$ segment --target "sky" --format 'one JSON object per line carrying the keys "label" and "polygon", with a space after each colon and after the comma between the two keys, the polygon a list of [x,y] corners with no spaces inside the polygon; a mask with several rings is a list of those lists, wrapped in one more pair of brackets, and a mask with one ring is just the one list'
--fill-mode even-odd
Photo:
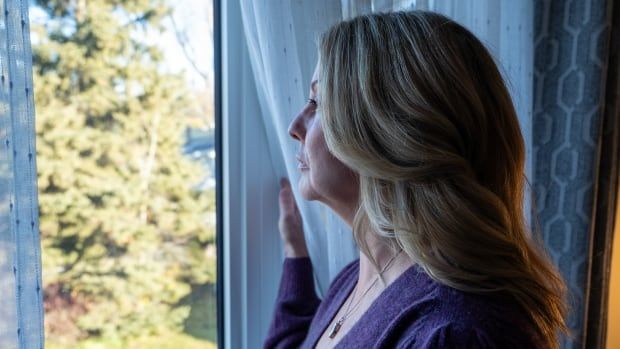
{"label": "sky", "polygon": [[[209,33],[212,29],[212,21],[209,15],[212,2],[203,0],[188,0],[176,1],[168,0],[174,11],[173,17],[178,30],[186,40],[186,49],[190,58],[185,55],[173,28],[172,21],[166,20],[164,24],[168,30],[162,35],[154,31],[146,34],[145,40],[159,46],[164,53],[165,60],[161,69],[171,72],[179,72],[183,71],[191,89],[204,90],[206,86],[206,81],[196,70],[213,77],[213,43]],[[29,15],[31,23],[44,23],[48,15],[36,6],[30,6]],[[32,43],[36,44],[36,37],[32,36]],[[191,62],[195,62],[196,68]]]}
{"label": "sky", "polygon": [[[172,6],[174,6],[174,18],[178,29],[186,34],[188,45],[186,45],[191,53],[193,60],[200,71],[213,76],[213,45],[212,38],[208,35],[212,28],[211,19],[208,14],[213,2],[202,0],[184,0],[175,2],[171,1]],[[197,73],[190,62],[185,56],[173,30],[168,30],[161,39],[160,44],[166,55],[166,65],[173,71],[178,71],[184,69],[189,73],[185,75],[191,83],[198,87],[204,86],[204,79]],[[169,29],[173,27],[168,21],[166,24]]]}

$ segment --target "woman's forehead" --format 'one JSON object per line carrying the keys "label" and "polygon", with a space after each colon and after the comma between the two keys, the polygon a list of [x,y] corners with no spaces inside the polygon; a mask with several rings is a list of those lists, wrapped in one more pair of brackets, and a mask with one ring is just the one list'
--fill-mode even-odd
{"label": "woman's forehead", "polygon": [[317,61],[311,81],[310,86],[310,93],[315,94],[319,91],[317,91],[318,88],[317,83],[318,85],[319,71],[319,64]]}
{"label": "woman's forehead", "polygon": [[319,62],[317,62],[315,66],[314,73],[313,71],[312,81],[317,80],[319,76]]}

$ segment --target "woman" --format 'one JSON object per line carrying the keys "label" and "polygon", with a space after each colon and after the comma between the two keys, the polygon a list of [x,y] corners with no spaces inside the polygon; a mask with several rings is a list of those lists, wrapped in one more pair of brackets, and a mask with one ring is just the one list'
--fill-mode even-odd
{"label": "woman", "polygon": [[565,284],[538,242],[532,239],[523,216],[524,164],[524,143],[511,99],[492,57],[472,33],[448,18],[433,13],[416,11],[365,15],[335,25],[319,38],[319,59],[313,78],[308,102],[291,124],[288,133],[302,144],[298,157],[301,176],[298,189],[305,200],[318,200],[332,208],[351,227],[361,255],[336,276],[322,302],[316,296],[299,213],[288,181],[281,181],[279,226],[286,256],[274,317],[264,348],[558,348],[557,335],[565,330]]}

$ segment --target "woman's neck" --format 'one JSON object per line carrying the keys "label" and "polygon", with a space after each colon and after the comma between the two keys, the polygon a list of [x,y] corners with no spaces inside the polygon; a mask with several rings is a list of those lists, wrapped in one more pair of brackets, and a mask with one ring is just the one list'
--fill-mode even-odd
{"label": "woman's neck", "polygon": [[[389,284],[401,274],[406,269],[413,264],[407,255],[399,250],[394,251],[386,242],[374,233],[366,233],[368,248],[377,265],[376,269],[370,258],[365,254],[360,251],[360,266],[358,280],[358,286],[362,288],[372,283],[377,276],[380,270],[387,268],[382,275],[386,283]],[[383,285],[380,281],[378,284],[383,288],[388,285]]]}
{"label": "woman's neck", "polygon": [[[365,234],[368,248],[375,261],[378,265],[379,270],[385,267],[398,251],[394,251],[387,243],[385,239],[379,236],[374,232],[370,231]],[[358,287],[366,287],[372,283],[376,277],[378,272],[374,266],[370,258],[360,251],[360,265],[358,283]],[[356,212],[356,207],[349,204],[351,202],[358,202],[352,199],[340,202],[331,202],[327,201],[326,204],[347,223],[349,227],[353,227],[353,223]],[[409,257],[403,252],[395,258],[392,264],[389,268],[383,275],[384,280],[388,284],[396,278],[413,263]]]}

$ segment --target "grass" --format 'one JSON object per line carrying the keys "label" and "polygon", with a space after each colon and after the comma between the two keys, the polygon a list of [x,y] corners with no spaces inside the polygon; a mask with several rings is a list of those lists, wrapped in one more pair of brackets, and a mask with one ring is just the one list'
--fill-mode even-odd
{"label": "grass", "polygon": [[[128,343],[121,343],[104,339],[94,340],[88,339],[79,343],[71,348],[78,349],[141,349],[146,348],[169,349],[214,349],[217,347],[215,343],[205,340],[196,338],[188,334],[169,331],[155,336],[147,336],[137,338]],[[47,341],[46,346],[47,349],[67,349],[66,345],[55,343],[52,341]]]}
{"label": "grass", "polygon": [[180,301],[178,305],[191,305],[191,311],[184,323],[182,332],[171,330],[164,330],[157,334],[146,335],[132,339],[128,342],[103,338],[88,338],[76,344],[71,344],[55,342],[50,337],[46,342],[46,349],[141,349],[146,348],[169,349],[217,349],[216,298],[214,285],[206,284],[203,285],[193,285],[190,293]]}

